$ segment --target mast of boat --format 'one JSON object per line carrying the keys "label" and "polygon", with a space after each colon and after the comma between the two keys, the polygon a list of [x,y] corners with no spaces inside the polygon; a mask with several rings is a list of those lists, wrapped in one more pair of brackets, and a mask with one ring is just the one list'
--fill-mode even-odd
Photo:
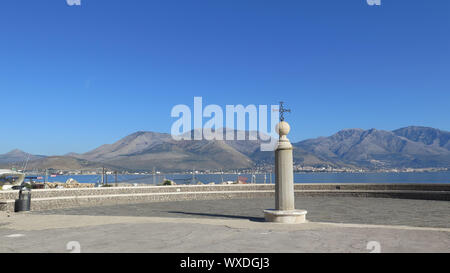
{"label": "mast of boat", "polygon": [[28,162],[30,157],[30,154],[28,154],[25,162],[23,166],[23,170],[24,174],[27,167]]}
{"label": "mast of boat", "polygon": [[104,183],[104,167],[102,168],[101,181],[101,185],[105,184]]}
{"label": "mast of boat", "polygon": [[108,175],[106,170],[104,170],[105,174],[105,183],[107,186],[108,182]]}
{"label": "mast of boat", "polygon": [[44,184],[45,186],[47,182],[48,184],[48,169],[46,169],[45,172]]}

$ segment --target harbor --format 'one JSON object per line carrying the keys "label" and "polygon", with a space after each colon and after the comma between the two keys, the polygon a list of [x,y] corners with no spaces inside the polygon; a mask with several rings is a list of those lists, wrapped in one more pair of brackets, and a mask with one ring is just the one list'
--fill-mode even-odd
{"label": "harbor", "polygon": [[[123,174],[119,175],[109,174],[105,175],[102,184],[102,176],[97,174],[81,175],[77,174],[48,176],[46,181],[45,175],[37,173],[32,175],[31,181],[39,184],[41,189],[47,181],[49,188],[56,188],[56,184],[52,186],[51,183],[57,183],[57,185],[63,187],[65,183],[71,179],[75,180],[80,184],[91,184],[92,187],[105,185],[114,186],[137,186],[162,185],[165,180],[169,180],[178,185],[215,184],[229,184],[239,182],[253,184],[273,184],[275,180],[273,173],[261,173],[253,174],[241,173],[205,174],[154,174]],[[294,173],[294,183],[397,183],[450,183],[450,172],[445,171],[441,172],[435,172],[373,173]]]}

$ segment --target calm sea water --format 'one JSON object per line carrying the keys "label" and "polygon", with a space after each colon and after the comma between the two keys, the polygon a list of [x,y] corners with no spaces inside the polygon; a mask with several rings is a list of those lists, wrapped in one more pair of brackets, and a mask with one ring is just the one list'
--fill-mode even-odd
{"label": "calm sea water", "polygon": [[[427,173],[294,173],[295,183],[450,183],[450,172],[431,172]],[[200,181],[203,183],[208,183],[212,182],[219,183],[223,181],[236,181],[238,174],[199,174],[194,176],[196,182],[192,183],[192,175],[188,174],[166,174],[164,175],[155,175],[155,178],[151,175],[118,175],[117,180],[120,183],[132,183],[157,184],[162,182],[164,178],[173,180],[178,184],[194,184]],[[101,181],[101,175],[69,175],[65,176],[49,177],[49,182],[64,182],[71,177],[81,183],[97,183]],[[255,179],[256,183],[274,183],[274,178],[272,173],[272,181],[268,173],[264,179],[264,174],[256,174]],[[114,175],[108,175],[108,183],[114,183],[115,179]],[[238,176],[247,177],[250,183],[252,179],[252,174],[242,174]]]}

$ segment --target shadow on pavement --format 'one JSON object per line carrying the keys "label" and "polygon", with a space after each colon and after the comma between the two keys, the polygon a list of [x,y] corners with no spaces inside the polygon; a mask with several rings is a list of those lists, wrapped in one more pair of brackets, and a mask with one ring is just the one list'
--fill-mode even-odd
{"label": "shadow on pavement", "polygon": [[258,222],[263,222],[265,221],[263,217],[256,217],[244,216],[230,215],[220,214],[200,213],[191,212],[173,211],[168,211],[168,213],[172,213],[188,215],[192,215],[210,217],[228,218],[239,219],[247,219],[251,221]]}

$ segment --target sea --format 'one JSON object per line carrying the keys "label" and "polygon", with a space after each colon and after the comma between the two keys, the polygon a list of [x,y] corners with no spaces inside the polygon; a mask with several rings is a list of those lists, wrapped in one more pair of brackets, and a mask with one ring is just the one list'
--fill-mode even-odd
{"label": "sea", "polygon": [[[444,172],[413,172],[391,173],[331,173],[327,172],[319,173],[294,173],[294,179],[295,183],[450,183],[450,171]],[[177,184],[196,184],[199,182],[206,184],[213,182],[217,184],[228,181],[236,181],[238,176],[247,178],[247,183],[268,184],[275,182],[274,174],[265,174],[237,174],[194,174],[169,174],[147,175],[135,175],[131,174],[123,175],[117,175],[117,181],[114,175],[105,176],[105,181],[112,184],[116,183],[147,184],[158,184],[167,179],[173,180]],[[48,182],[66,182],[70,177],[81,183],[101,183],[101,175],[58,175],[55,177],[48,177]],[[37,182],[44,182],[43,175],[40,176]]]}

